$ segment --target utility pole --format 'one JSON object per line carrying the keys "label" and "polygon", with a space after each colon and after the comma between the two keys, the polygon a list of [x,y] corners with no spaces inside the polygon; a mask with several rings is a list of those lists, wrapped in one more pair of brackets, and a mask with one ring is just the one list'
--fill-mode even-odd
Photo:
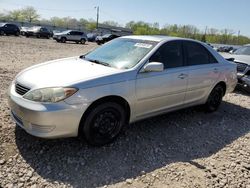
{"label": "utility pole", "polygon": [[239,46],[239,41],[240,33],[240,29],[238,32],[238,44]]}
{"label": "utility pole", "polygon": [[99,21],[99,6],[98,6],[94,8],[98,9],[97,10],[97,16],[96,25],[96,29],[98,29]]}

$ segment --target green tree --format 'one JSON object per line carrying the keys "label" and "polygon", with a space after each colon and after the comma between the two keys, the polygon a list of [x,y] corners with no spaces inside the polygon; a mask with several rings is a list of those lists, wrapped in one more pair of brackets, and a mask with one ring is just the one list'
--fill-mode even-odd
{"label": "green tree", "polygon": [[106,25],[118,27],[120,26],[118,22],[112,21],[105,21],[101,23]]}
{"label": "green tree", "polygon": [[21,12],[23,17],[26,21],[31,22],[38,20],[38,19],[40,16],[34,8],[30,6],[27,7],[22,9],[21,8]]}
{"label": "green tree", "polygon": [[12,10],[14,11],[10,11],[8,14],[9,18],[14,21],[23,21],[24,20],[23,13],[21,10]]}

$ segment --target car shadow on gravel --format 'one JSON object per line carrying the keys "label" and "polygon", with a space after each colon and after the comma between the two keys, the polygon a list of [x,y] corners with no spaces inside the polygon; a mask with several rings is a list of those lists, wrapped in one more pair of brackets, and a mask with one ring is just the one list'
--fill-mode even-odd
{"label": "car shadow on gravel", "polygon": [[205,113],[194,108],[179,111],[159,116],[135,123],[128,127],[126,131],[113,143],[107,146],[99,148],[91,147],[79,139],[74,138],[55,140],[46,140],[36,138],[27,134],[21,128],[16,128],[15,134],[16,138],[16,143],[21,155],[28,164],[41,176],[49,181],[55,181],[69,184],[75,187],[92,187],[108,185],[123,181],[128,178],[135,178],[139,176],[143,173],[148,173],[172,163],[177,162],[188,162],[201,169],[207,168],[191,160],[210,156],[250,131],[249,120],[250,110],[224,101],[221,107],[216,113]]}

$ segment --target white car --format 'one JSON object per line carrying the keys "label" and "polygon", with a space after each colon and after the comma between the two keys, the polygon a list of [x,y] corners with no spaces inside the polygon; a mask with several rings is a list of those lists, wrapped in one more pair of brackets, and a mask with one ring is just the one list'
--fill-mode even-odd
{"label": "white car", "polygon": [[61,42],[64,43],[68,41],[72,41],[78,43],[85,44],[87,40],[87,35],[83,32],[79,31],[67,30],[68,31],[64,31],[59,33],[54,33],[53,35],[53,39],[57,41],[57,42]]}
{"label": "white car", "polygon": [[14,121],[27,132],[35,136],[46,138],[71,137],[83,135],[89,144],[96,145],[106,144],[114,140],[125,125],[139,120],[160,114],[196,105],[203,105],[206,110],[211,112],[217,110],[225,94],[234,90],[237,81],[236,70],[236,65],[227,61],[210,47],[203,43],[193,40],[160,36],[126,36],[111,41],[87,54],[77,57],[56,60],[36,65],[24,70],[16,76],[9,89],[9,104]]}
{"label": "white car", "polygon": [[237,69],[238,85],[242,87],[246,90],[250,92],[250,44],[243,46],[238,49],[230,54],[224,53],[223,52],[222,56],[229,60],[234,61],[237,65]]}

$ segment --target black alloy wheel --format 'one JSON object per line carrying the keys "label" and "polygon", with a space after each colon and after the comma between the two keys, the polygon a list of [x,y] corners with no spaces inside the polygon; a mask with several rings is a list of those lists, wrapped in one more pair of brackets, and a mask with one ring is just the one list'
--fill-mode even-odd
{"label": "black alloy wheel", "polygon": [[126,120],[125,112],[124,108],[120,105],[116,103],[112,102],[109,102],[98,105],[87,115],[85,122],[84,120],[83,129],[83,133],[84,137],[89,144],[92,145],[97,146],[101,146],[109,143],[113,141],[119,134],[125,124]]}
{"label": "black alloy wheel", "polygon": [[205,108],[207,112],[212,112],[216,111],[219,107],[222,101],[222,99],[224,95],[224,89],[221,85],[217,85],[211,92],[205,105]]}

